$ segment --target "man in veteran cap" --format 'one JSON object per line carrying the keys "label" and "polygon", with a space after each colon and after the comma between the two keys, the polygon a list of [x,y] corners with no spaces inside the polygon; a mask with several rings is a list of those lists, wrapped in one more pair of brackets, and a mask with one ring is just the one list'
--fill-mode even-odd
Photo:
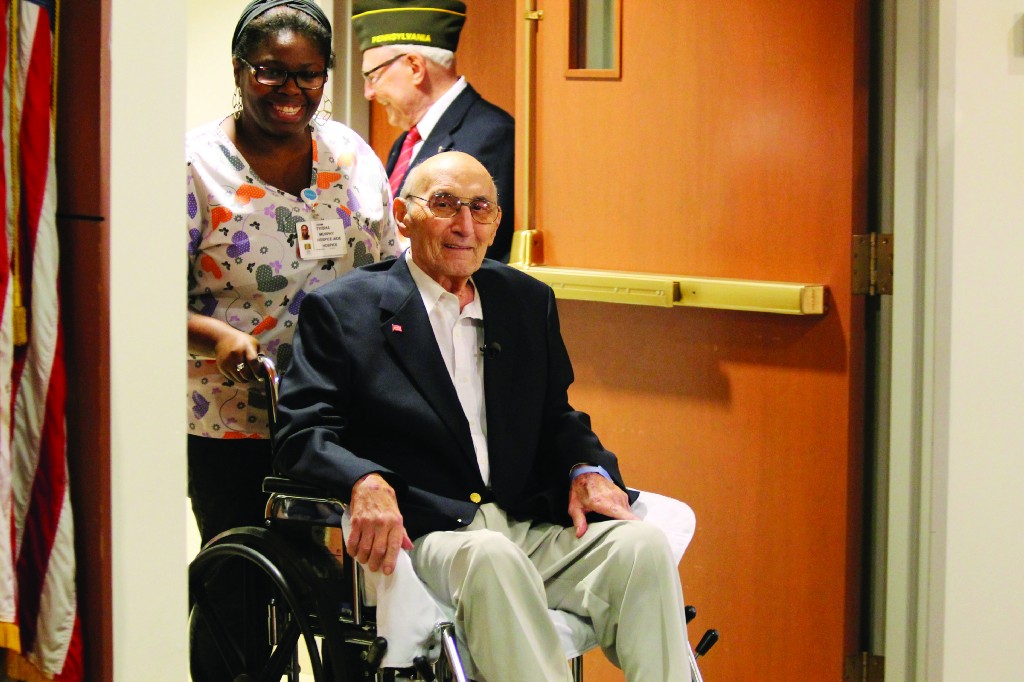
{"label": "man in veteran cap", "polygon": [[454,150],[466,152],[480,161],[495,180],[503,218],[493,244],[487,251],[487,258],[508,261],[514,222],[514,120],[507,112],[485,100],[456,70],[455,55],[461,30],[466,19],[466,5],[458,0],[356,0],[353,4],[353,27],[363,53],[364,96],[384,106],[391,124],[406,130],[392,146],[386,164],[393,192],[397,197],[409,170],[424,160],[440,152]]}

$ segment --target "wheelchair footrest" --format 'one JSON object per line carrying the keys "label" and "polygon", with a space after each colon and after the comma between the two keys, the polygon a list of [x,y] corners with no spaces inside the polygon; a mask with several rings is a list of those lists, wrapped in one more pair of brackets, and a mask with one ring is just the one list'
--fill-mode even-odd
{"label": "wheelchair footrest", "polygon": [[376,637],[370,644],[362,655],[365,664],[368,670],[375,671],[379,668],[387,650],[387,642],[385,638],[381,637]]}
{"label": "wheelchair footrest", "polygon": [[424,656],[420,656],[413,659],[414,667],[419,677],[423,679],[426,682],[432,682],[436,679],[431,665],[428,659]]}

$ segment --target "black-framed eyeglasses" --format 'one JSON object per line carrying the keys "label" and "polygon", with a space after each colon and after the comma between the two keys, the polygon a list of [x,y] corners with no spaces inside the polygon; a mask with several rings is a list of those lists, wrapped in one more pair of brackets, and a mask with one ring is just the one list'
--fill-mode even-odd
{"label": "black-framed eyeglasses", "polygon": [[428,198],[421,197],[409,194],[406,198],[417,199],[424,202],[429,212],[436,218],[453,218],[464,205],[468,208],[474,221],[483,224],[488,224],[494,222],[500,209],[496,203],[484,198],[462,199],[446,192],[437,192]]}
{"label": "black-framed eyeglasses", "polygon": [[375,84],[383,74],[383,70],[403,57],[408,53],[403,53],[393,57],[362,73],[364,80],[371,85]]}
{"label": "black-framed eyeglasses", "polygon": [[297,87],[304,90],[318,90],[324,86],[328,78],[328,71],[291,71],[277,67],[255,66],[240,57],[235,57],[249,69],[257,82],[267,86],[283,86],[290,78],[294,78]]}

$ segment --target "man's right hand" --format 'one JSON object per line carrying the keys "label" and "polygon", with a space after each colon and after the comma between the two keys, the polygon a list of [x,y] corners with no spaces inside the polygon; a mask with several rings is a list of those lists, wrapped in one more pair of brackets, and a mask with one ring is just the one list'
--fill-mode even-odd
{"label": "man's right hand", "polygon": [[389,576],[394,570],[400,549],[412,549],[413,545],[405,529],[394,490],[379,474],[370,474],[358,480],[352,490],[349,512],[352,526],[347,543],[347,553],[371,571],[380,571]]}

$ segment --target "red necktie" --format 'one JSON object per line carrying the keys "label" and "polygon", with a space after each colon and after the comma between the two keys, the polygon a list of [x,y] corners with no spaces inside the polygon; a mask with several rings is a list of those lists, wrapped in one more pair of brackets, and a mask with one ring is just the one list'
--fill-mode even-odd
{"label": "red necktie", "polygon": [[418,129],[414,126],[407,134],[404,140],[395,166],[389,178],[390,185],[392,190],[393,196],[397,197],[403,180],[408,170],[412,159],[414,146],[421,138]]}

